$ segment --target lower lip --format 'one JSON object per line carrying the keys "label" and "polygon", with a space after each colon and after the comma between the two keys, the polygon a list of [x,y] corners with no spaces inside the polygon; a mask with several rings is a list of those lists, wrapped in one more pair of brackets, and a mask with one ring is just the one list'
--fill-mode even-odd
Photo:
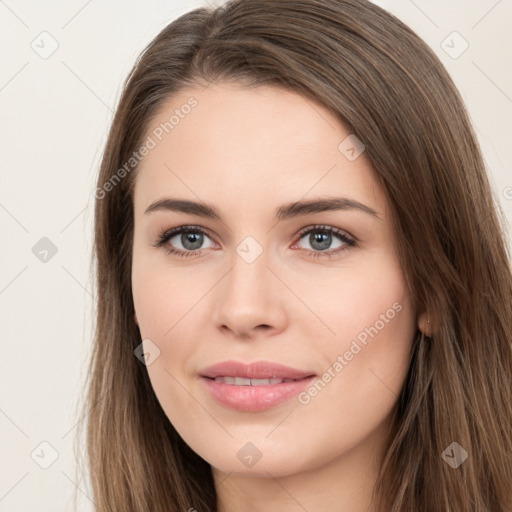
{"label": "lower lip", "polygon": [[291,382],[285,382],[271,385],[251,386],[240,386],[223,383],[204,377],[202,378],[211,396],[220,403],[235,410],[251,412],[256,412],[265,410],[278,405],[288,400],[297,395],[313,382],[314,376]]}

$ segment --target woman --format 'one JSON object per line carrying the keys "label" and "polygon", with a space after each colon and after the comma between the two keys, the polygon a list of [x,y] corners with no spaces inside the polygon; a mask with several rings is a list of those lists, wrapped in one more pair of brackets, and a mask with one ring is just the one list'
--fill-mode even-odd
{"label": "woman", "polygon": [[480,150],[459,93],[438,59],[422,40],[395,17],[365,0],[233,0],[216,9],[195,9],[169,24],[144,51],[126,82],[105,149],[96,191],[97,326],[88,393],[87,452],[96,510],[208,511],[333,510],[395,512],[512,511],[512,304],[512,279],[503,218],[494,201]]}

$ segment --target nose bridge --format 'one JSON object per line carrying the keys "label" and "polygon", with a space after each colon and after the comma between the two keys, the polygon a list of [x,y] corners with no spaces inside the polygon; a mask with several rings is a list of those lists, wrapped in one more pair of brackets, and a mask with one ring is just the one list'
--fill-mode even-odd
{"label": "nose bridge", "polygon": [[282,309],[280,305],[280,297],[279,282],[267,267],[270,262],[269,252],[252,237],[246,237],[235,249],[232,259],[231,269],[225,276],[216,296],[216,311],[215,320],[219,326],[223,325],[238,333],[248,332],[259,325],[265,325],[280,329],[282,325]]}
{"label": "nose bridge", "polygon": [[251,237],[246,237],[235,249],[232,260],[232,266],[227,278],[229,284],[227,285],[228,293],[239,300],[250,299],[255,300],[267,298],[266,303],[269,303],[271,292],[269,289],[269,274],[271,274],[267,266],[269,263],[268,251],[259,243]]}

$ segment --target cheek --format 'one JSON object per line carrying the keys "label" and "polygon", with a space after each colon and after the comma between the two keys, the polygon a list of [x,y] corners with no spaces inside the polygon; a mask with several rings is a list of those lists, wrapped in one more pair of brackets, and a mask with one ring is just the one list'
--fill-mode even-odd
{"label": "cheek", "polygon": [[[407,338],[413,324],[412,313],[409,306],[409,298],[401,271],[393,266],[386,267],[381,265],[375,267],[374,271],[347,277],[343,291],[343,298],[341,308],[333,308],[329,311],[329,315],[335,323],[335,330],[339,335],[342,347],[345,341],[356,339],[363,345],[371,339],[379,339],[381,345],[391,338]],[[340,302],[338,293],[338,303]]]}
{"label": "cheek", "polygon": [[379,348],[386,344],[385,340],[396,339],[410,340],[410,336],[414,334],[414,314],[410,309],[408,288],[401,269],[391,251],[385,248],[359,258],[354,258],[338,268],[324,268],[316,272],[313,279],[311,274],[304,275],[298,280],[290,275],[287,280],[294,283],[294,292],[306,304],[313,315],[308,315],[309,322],[305,321],[304,308],[289,308],[290,325],[295,324],[308,331],[305,339],[315,340],[315,351],[319,350],[331,357],[350,348],[352,340],[359,339],[362,344],[372,339],[380,339]]}
{"label": "cheek", "polygon": [[[314,457],[319,460],[343,453],[377,430],[382,423],[388,419],[396,403],[409,367],[410,350],[415,330],[414,314],[401,270],[393,264],[382,265],[385,259],[380,259],[381,265],[366,274],[360,273],[346,276],[343,286],[332,290],[332,297],[325,304],[321,317],[337,334],[318,338],[314,346],[319,360],[323,362],[323,368],[318,380],[300,396],[296,428],[309,434],[314,443],[318,444]],[[285,440],[294,433],[283,426],[275,436],[274,443],[279,439]]]}
{"label": "cheek", "polygon": [[194,274],[183,269],[170,267],[161,260],[155,261],[155,258],[139,257],[135,255],[132,270],[132,290],[135,309],[142,337],[150,338],[163,338],[171,335],[172,328],[181,321],[187,321],[186,316],[195,306],[208,289],[206,283]]}
{"label": "cheek", "polygon": [[[192,356],[198,349],[198,342],[205,331],[207,315],[200,315],[207,293],[215,284],[214,276],[187,269],[167,265],[164,258],[155,258],[155,254],[147,255],[134,255],[132,270],[132,288],[134,304],[142,340],[149,339],[157,347],[159,356],[155,363],[147,366],[150,378],[158,396],[164,396],[171,401],[173,394],[179,394],[180,385],[188,375],[188,365]],[[185,395],[178,399],[188,399]]]}
{"label": "cheek", "polygon": [[207,290],[194,275],[181,269],[173,269],[165,265],[134,254],[132,273],[132,287],[134,304],[142,340],[151,340],[151,344],[145,341],[144,351],[152,351],[159,356],[153,358],[153,363],[146,365],[151,384],[159,401],[171,422],[180,429],[186,429],[188,421],[204,421],[202,411],[195,406],[192,397],[186,389],[188,385],[182,372],[196,348],[190,341],[195,335],[195,331],[189,328],[194,319],[194,307],[200,307],[199,301]]}
{"label": "cheek", "polygon": [[308,304],[316,304],[318,316],[329,329],[330,333],[319,337],[311,327],[307,337],[316,340],[314,349],[321,358],[326,372],[330,369],[331,377],[326,376],[328,391],[322,391],[325,400],[339,400],[339,396],[351,407],[358,408],[362,402],[376,402],[396,399],[407,372],[412,341],[416,331],[415,318],[403,273],[391,253],[380,252],[357,267],[340,275],[337,283],[334,279],[316,282],[317,286],[308,294]]}
{"label": "cheek", "polygon": [[[400,267],[390,258],[380,255],[378,264],[363,271],[346,275],[342,287],[330,288],[330,295],[322,312],[325,320],[335,332],[337,336],[325,337],[317,349],[324,357],[325,370],[316,386],[310,388],[303,397],[302,403],[310,410],[312,417],[329,408],[333,423],[347,419],[346,411],[350,411],[345,427],[356,436],[361,429],[371,429],[386,417],[396,402],[408,370],[411,347],[416,330],[416,323],[407,287]],[[330,409],[331,404],[337,404],[337,409]]]}

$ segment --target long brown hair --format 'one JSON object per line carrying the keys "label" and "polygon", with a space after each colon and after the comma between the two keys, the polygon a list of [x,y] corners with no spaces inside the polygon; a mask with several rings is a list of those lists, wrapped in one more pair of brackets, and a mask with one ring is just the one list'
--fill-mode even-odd
{"label": "long brown hair", "polygon": [[[366,0],[232,0],[218,7],[193,9],[166,26],[142,53],[127,79],[108,138],[98,178],[95,208],[95,241],[97,320],[88,377],[85,408],[87,457],[96,511],[216,511],[216,494],[210,466],[185,444],[165,415],[150,384],[146,367],[133,355],[142,338],[135,322],[131,285],[131,262],[134,224],[132,194],[137,165],[125,166],[141,145],[161,104],[186,86],[234,80],[248,87],[263,84],[286,88],[325,106],[363,142],[374,172],[390,203],[399,256],[416,311],[427,310],[432,330],[430,339],[416,333],[409,371],[396,406],[393,429],[374,494],[376,506],[384,512],[511,512],[512,506],[512,278],[505,219],[491,189],[478,143],[459,92],[435,54],[415,33],[394,16]],[[441,454],[456,441],[469,455],[455,470]]]}

